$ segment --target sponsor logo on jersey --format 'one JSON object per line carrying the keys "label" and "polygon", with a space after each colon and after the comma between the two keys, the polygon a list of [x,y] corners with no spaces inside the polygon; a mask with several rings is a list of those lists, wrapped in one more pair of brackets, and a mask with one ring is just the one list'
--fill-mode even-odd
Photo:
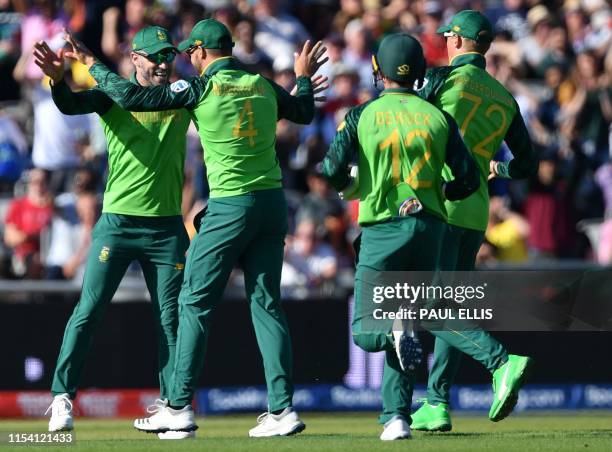
{"label": "sponsor logo on jersey", "polygon": [[180,263],[176,263],[174,267],[176,270],[180,270],[179,271],[184,269],[185,265],[185,264]]}
{"label": "sponsor logo on jersey", "polygon": [[177,93],[184,91],[190,87],[188,86],[190,86],[188,82],[184,80],[178,80],[170,85],[170,88],[172,92]]}
{"label": "sponsor logo on jersey", "polygon": [[99,256],[99,261],[102,262],[107,262],[109,259],[110,252],[110,248],[106,246],[103,246],[101,250]]}

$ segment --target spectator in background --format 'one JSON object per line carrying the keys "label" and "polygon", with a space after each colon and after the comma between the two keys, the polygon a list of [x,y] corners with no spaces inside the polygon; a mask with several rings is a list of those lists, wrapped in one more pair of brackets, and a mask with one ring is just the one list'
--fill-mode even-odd
{"label": "spectator in background", "polygon": [[360,19],[355,19],[348,23],[344,31],[344,39],[346,47],[342,54],[342,62],[356,71],[359,75],[359,82],[361,86],[370,87],[372,79],[371,61],[372,55],[370,48],[370,37],[365,27]]}
{"label": "spectator in background", "polygon": [[359,84],[359,75],[355,69],[338,61],[332,69],[332,84],[327,102],[323,106],[322,111],[323,115],[322,119],[321,130],[325,143],[330,144],[336,133],[336,129],[338,125],[342,120],[349,109],[359,104],[358,92]]}
{"label": "spectator in background", "polygon": [[19,39],[22,19],[21,15],[13,5],[11,0],[0,0],[0,101],[14,100],[18,100],[20,96],[20,91],[19,86],[13,78],[12,73],[20,54],[20,43]]}
{"label": "spectator in background", "polygon": [[507,205],[509,200],[498,196],[494,196],[490,198],[489,211],[489,223],[485,235],[486,241],[495,248],[494,254],[498,261],[513,263],[525,262],[528,258],[527,247],[526,241],[529,235],[529,225],[525,219],[520,215],[510,210]]}
{"label": "spectator in background", "polygon": [[605,209],[604,220],[601,225],[598,248],[596,252],[597,261],[603,265],[612,265],[612,161],[610,161],[600,167],[595,174],[595,179],[603,194],[605,202]]}
{"label": "spectator in background", "polygon": [[255,22],[250,19],[243,19],[236,25],[235,30],[237,42],[233,51],[234,57],[238,59],[247,70],[254,73],[264,73],[269,74],[272,64],[272,60],[255,45]]}
{"label": "spectator in background", "polygon": [[610,77],[603,73],[599,63],[592,52],[583,52],[577,56],[576,63],[575,85],[578,89],[572,101],[574,104],[572,109],[576,112],[576,120],[575,127],[582,145],[583,152],[596,164],[601,164],[609,158],[609,146],[608,139],[610,127],[612,120],[612,89]]}
{"label": "spectator in background", "polygon": [[546,6],[538,4],[529,10],[527,16],[527,20],[530,27],[531,33],[518,41],[523,57],[531,69],[537,68],[543,61],[547,54],[547,46],[551,28],[552,17]]}
{"label": "spectator in background", "polygon": [[363,7],[362,0],[340,0],[340,10],[334,15],[333,24],[334,30],[338,33],[342,33],[345,29],[348,23],[355,19],[360,18],[363,14]]}
{"label": "spectator in background", "polygon": [[332,281],[337,275],[337,258],[331,246],[321,241],[315,223],[306,219],[298,223],[294,236],[287,243],[282,274],[282,285],[304,285],[312,287],[320,286],[327,281]]}
{"label": "spectator in background", "polygon": [[75,35],[81,41],[100,58],[102,62],[114,68],[117,62],[117,52],[120,44],[117,33],[124,1],[120,0],[68,0],[64,2],[69,28]]}
{"label": "spectator in background", "polygon": [[[32,53],[30,49],[28,56],[24,53],[14,72],[15,79],[21,81],[30,81],[32,86],[30,95],[34,114],[34,131],[32,149],[32,161],[35,167],[51,172],[50,187],[51,191],[57,193],[65,190],[81,160],[80,152],[84,145],[89,143],[92,119],[93,115],[68,116],[63,114],[58,110],[53,101],[48,77],[42,78],[42,72],[35,64],[35,68],[40,75],[40,79],[35,81],[28,77],[26,69],[30,62]],[[48,43],[54,51],[58,51],[65,43],[60,34]]]}
{"label": "spectator in background", "polygon": [[573,243],[575,236],[575,224],[571,217],[571,206],[567,183],[558,177],[556,149],[548,149],[541,157],[537,177],[530,183],[529,192],[526,198],[524,210],[525,217],[529,225],[530,232],[528,241],[530,257],[537,259],[543,258],[548,259],[562,256],[566,252],[571,252],[574,248]]}
{"label": "spectator in background", "polygon": [[43,79],[43,73],[35,64],[31,57],[33,48],[35,43],[42,40],[49,41],[60,38],[62,33],[63,28],[67,25],[61,14],[61,10],[57,8],[58,1],[50,0],[34,0],[31,8],[23,19],[21,30],[21,49],[22,55],[17,66],[24,65],[18,69],[19,75],[14,78],[19,82],[24,80],[35,81],[39,81]]}
{"label": "spectator in background", "polygon": [[299,209],[296,214],[296,224],[307,222],[315,225],[317,234],[322,238],[326,233],[326,225],[330,217],[341,218],[344,216],[344,206],[342,202],[335,191],[331,190],[329,185],[322,175],[314,171],[310,171],[307,176],[307,183],[309,191],[303,199]]}
{"label": "spectator in background", "polygon": [[32,94],[32,99],[34,111],[34,138],[32,148],[32,161],[35,166],[51,172],[50,187],[53,192],[60,192],[65,190],[81,160],[80,151],[89,141],[91,121],[90,115],[67,116],[61,113],[54,104],[48,82],[44,85],[36,86]]}
{"label": "spectator in background", "polygon": [[278,59],[289,59],[293,62],[293,54],[298,45],[306,41],[309,36],[303,25],[294,17],[281,11],[280,4],[280,0],[258,0],[254,9],[254,15],[256,22],[256,27],[255,42],[258,48],[265,52],[268,57],[275,62]]}
{"label": "spectator in background", "polygon": [[426,1],[423,7],[423,13],[421,17],[421,21],[422,29],[419,35],[419,39],[422,45],[425,58],[428,66],[444,66],[448,64],[448,56],[447,52],[446,41],[442,34],[436,33],[442,22],[442,15],[443,11],[442,4],[438,1]]}
{"label": "spectator in background", "polygon": [[42,267],[40,257],[40,235],[50,224],[53,212],[52,195],[48,187],[48,173],[40,169],[31,169],[28,174],[26,196],[13,200],[9,206],[5,221],[4,240],[6,245],[12,249],[12,270],[15,276],[31,279],[39,279],[42,275]]}
{"label": "spectator in background", "polygon": [[0,113],[0,192],[12,192],[14,183],[20,178],[22,171],[25,167],[27,159],[26,153],[27,151],[27,142],[19,127],[11,117],[5,114]]}
{"label": "spectator in background", "polygon": [[96,192],[98,182],[96,174],[91,170],[83,168],[76,172],[73,183],[72,192],[59,195],[55,201],[55,211],[51,223],[49,245],[45,258],[45,278],[50,279],[70,279],[82,276],[91,241],[92,230],[99,216],[99,204]]}
{"label": "spectator in background", "polygon": [[494,26],[495,33],[503,35],[504,38],[516,41],[527,36],[529,32],[529,27],[526,18],[525,0],[504,0],[502,4],[495,2],[492,7],[486,10],[485,14]]}

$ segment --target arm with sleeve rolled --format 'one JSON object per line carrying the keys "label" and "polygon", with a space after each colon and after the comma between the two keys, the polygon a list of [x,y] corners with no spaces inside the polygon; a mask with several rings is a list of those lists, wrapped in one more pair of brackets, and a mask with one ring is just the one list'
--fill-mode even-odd
{"label": "arm with sleeve rolled", "polygon": [[200,100],[204,91],[204,83],[202,79],[195,77],[170,84],[156,86],[142,87],[123,78],[113,72],[100,62],[96,62],[90,69],[90,73],[98,84],[98,89],[102,91],[123,109],[130,111],[151,111],[170,110],[182,108],[193,109]]}
{"label": "arm with sleeve rolled", "polygon": [[343,122],[339,125],[338,130],[322,163],[322,173],[333,188],[340,192],[346,188],[350,182],[350,171],[349,166],[358,152],[359,147],[357,129],[359,117],[365,105],[364,104],[350,110],[347,114]]}
{"label": "arm with sleeve rolled", "polygon": [[447,113],[443,112],[448,122],[449,130],[446,151],[446,156],[445,163],[450,169],[454,179],[444,184],[444,196],[450,201],[454,201],[463,199],[475,192],[480,187],[480,179],[478,167],[462,139],[456,123],[452,117]]}
{"label": "arm with sleeve rolled", "polygon": [[278,119],[286,119],[292,122],[300,124],[308,124],[313,120],[315,111],[313,90],[311,82],[308,77],[302,76],[297,78],[296,82],[297,88],[297,93],[294,97],[286,91],[281,86],[270,80],[266,79],[270,84],[276,93],[278,109]]}
{"label": "arm with sleeve rolled", "polygon": [[502,178],[518,179],[530,177],[536,173],[538,168],[538,161],[534,150],[532,146],[528,131],[521,115],[518,105],[516,105],[516,113],[504,139],[514,157],[510,162],[495,162],[495,175]]}
{"label": "arm with sleeve rolled", "polygon": [[113,105],[113,101],[101,91],[96,89],[91,89],[74,93],[67,84],[63,78],[59,82],[52,84],[52,98],[57,107],[63,114],[70,115],[77,115],[95,113],[102,115],[106,113]]}

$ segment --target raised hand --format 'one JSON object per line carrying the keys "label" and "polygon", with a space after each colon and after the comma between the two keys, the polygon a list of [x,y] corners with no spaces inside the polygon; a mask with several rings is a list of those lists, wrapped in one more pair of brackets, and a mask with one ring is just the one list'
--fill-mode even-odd
{"label": "raised hand", "polygon": [[[313,90],[313,94],[315,94],[314,99],[317,102],[324,102],[328,99],[325,95],[317,96],[315,95],[326,90],[329,88],[328,77],[322,75],[318,75],[310,79]],[[297,84],[292,90],[290,94],[293,96],[297,94]]]}
{"label": "raised hand", "polygon": [[323,45],[322,41],[319,41],[312,47],[310,40],[307,40],[304,45],[300,53],[294,53],[295,62],[294,65],[294,70],[296,77],[305,76],[311,78],[323,64],[328,61],[328,57],[322,58],[327,49]]}
{"label": "raised hand", "polygon": [[96,62],[96,59],[92,52],[81,42],[76,39],[71,33],[64,29],[64,38],[68,43],[71,47],[71,49],[64,52],[64,57],[76,60],[85,65],[89,68]]}
{"label": "raised hand", "polygon": [[54,84],[62,80],[64,76],[64,70],[63,49],[60,49],[57,54],[52,51],[46,42],[40,41],[34,45],[33,55],[35,64],[41,69],[44,74],[51,78]]}

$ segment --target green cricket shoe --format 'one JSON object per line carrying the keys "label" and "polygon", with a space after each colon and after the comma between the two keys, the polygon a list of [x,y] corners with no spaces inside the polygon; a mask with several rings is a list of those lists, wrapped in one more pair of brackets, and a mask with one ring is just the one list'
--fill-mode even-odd
{"label": "green cricket shoe", "polygon": [[415,412],[411,416],[412,421],[411,426],[412,430],[431,431],[437,431],[446,432],[452,429],[451,419],[447,403],[439,403],[435,405],[426,402]]}
{"label": "green cricket shoe", "polygon": [[517,403],[519,390],[523,385],[526,378],[533,365],[533,360],[529,357],[514,355],[508,355],[508,361],[497,369],[493,374],[493,389],[494,395],[492,404],[489,413],[489,419],[494,422],[501,421],[511,413]]}

